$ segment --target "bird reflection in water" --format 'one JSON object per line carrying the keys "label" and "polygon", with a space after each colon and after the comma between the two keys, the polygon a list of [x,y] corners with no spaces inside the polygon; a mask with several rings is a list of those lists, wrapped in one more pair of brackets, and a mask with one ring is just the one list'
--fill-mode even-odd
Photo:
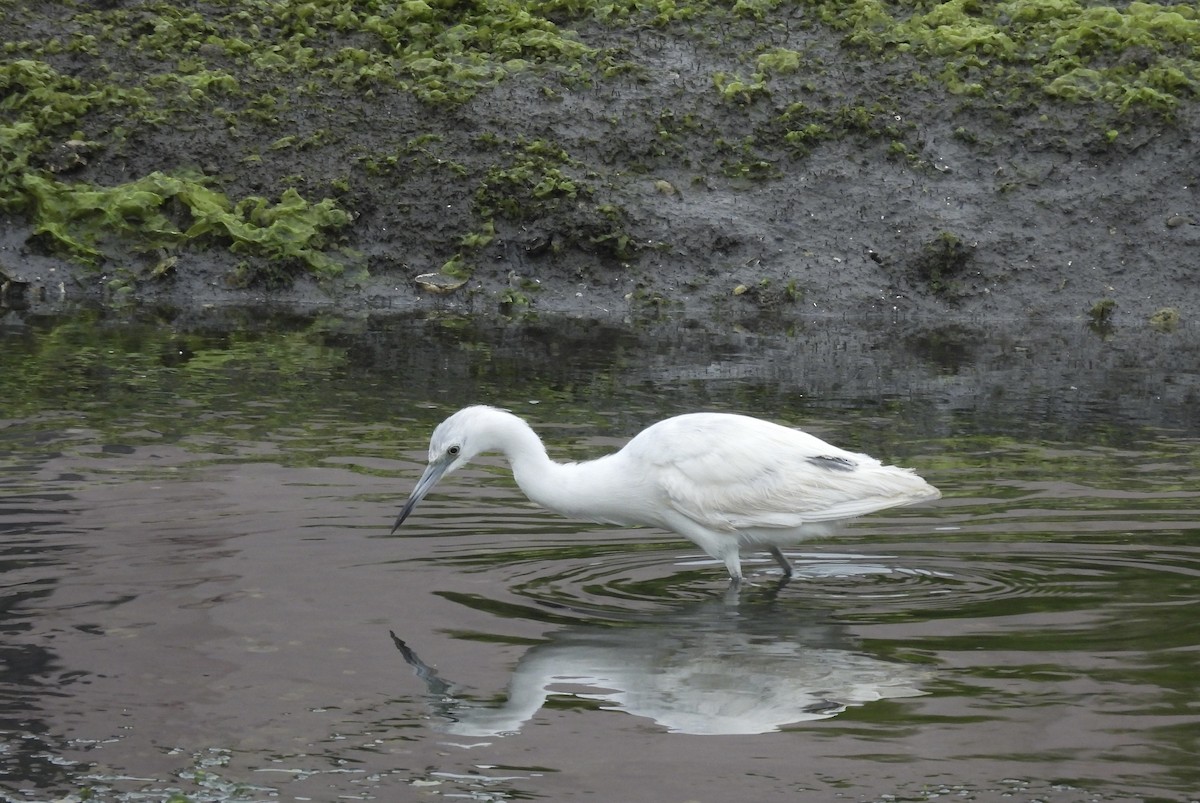
{"label": "bird reflection in water", "polygon": [[931,677],[927,668],[881,660],[858,651],[853,639],[840,624],[816,621],[811,610],[801,611],[801,622],[773,606],[760,610],[713,600],[648,622],[574,626],[555,633],[520,657],[510,682],[506,702],[489,707],[456,694],[455,686],[423,662],[410,646],[392,632],[392,638],[407,663],[422,677],[448,732],[463,736],[492,737],[516,733],[539,712],[549,696],[566,694],[652,720],[672,732],[692,734],[758,734],[776,731],[787,725],[833,717],[851,707],[879,700],[923,695],[920,685]]}

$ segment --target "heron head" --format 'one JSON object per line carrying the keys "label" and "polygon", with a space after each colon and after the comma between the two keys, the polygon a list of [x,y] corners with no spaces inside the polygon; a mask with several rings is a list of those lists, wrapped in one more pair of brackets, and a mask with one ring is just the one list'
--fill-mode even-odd
{"label": "heron head", "polygon": [[400,512],[392,529],[393,534],[428,492],[438,483],[443,476],[459,468],[481,452],[491,447],[484,430],[480,426],[480,419],[493,408],[479,407],[469,407],[457,412],[438,425],[431,437],[426,468]]}

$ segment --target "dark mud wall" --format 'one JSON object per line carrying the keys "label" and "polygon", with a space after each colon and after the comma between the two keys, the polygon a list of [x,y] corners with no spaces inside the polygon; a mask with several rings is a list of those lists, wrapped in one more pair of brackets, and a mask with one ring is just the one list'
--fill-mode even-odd
{"label": "dark mud wall", "polygon": [[860,2],[648,3],[307,3],[258,1],[247,3],[0,3],[3,40],[0,268],[17,303],[50,303],[84,297],[120,305],[157,300],[185,306],[263,300],[341,308],[452,308],[476,313],[554,311],[601,316],[658,309],[674,315],[895,311],[966,319],[1036,315],[1144,323],[1166,307],[1186,320],[1195,315],[1200,232],[1196,130],[1200,21],[1193,6],[1021,2],[1010,4]]}

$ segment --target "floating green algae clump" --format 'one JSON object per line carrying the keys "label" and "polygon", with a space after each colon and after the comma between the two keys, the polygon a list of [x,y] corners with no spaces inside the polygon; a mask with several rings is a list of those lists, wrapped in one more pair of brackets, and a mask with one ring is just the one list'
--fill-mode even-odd
{"label": "floating green algae clump", "polygon": [[35,234],[48,244],[90,264],[107,257],[106,246],[134,244],[143,251],[209,240],[227,245],[231,251],[301,265],[324,277],[339,273],[342,265],[323,251],[329,244],[329,233],[349,223],[349,215],[329,200],[311,204],[290,188],[275,205],[260,197],[248,197],[233,205],[225,196],[206,187],[195,178],[171,176],[156,172],[128,184],[105,189],[64,183],[30,174],[23,181],[32,203],[31,217],[35,222]]}

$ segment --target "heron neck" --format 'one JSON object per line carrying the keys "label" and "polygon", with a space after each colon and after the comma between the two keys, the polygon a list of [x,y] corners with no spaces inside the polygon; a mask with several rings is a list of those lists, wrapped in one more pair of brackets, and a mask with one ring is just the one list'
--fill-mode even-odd
{"label": "heron neck", "polygon": [[551,470],[553,465],[540,438],[525,421],[506,411],[494,410],[491,431],[491,438],[481,447],[480,452],[495,450],[502,453],[510,465],[520,487],[528,494],[526,487],[527,477]]}
{"label": "heron neck", "polygon": [[528,498],[541,506],[568,516],[592,517],[583,511],[575,510],[573,502],[591,496],[594,474],[591,468],[596,461],[581,463],[559,463],[550,458],[542,441],[527,423],[512,415],[508,426],[504,427],[502,441],[498,446],[509,462],[518,485]]}
{"label": "heron neck", "polygon": [[554,496],[555,478],[563,467],[550,458],[542,441],[526,422],[513,417],[513,425],[505,432],[505,442],[502,446],[502,450],[511,466],[515,480],[523,492],[532,500],[547,507],[546,498]]}

